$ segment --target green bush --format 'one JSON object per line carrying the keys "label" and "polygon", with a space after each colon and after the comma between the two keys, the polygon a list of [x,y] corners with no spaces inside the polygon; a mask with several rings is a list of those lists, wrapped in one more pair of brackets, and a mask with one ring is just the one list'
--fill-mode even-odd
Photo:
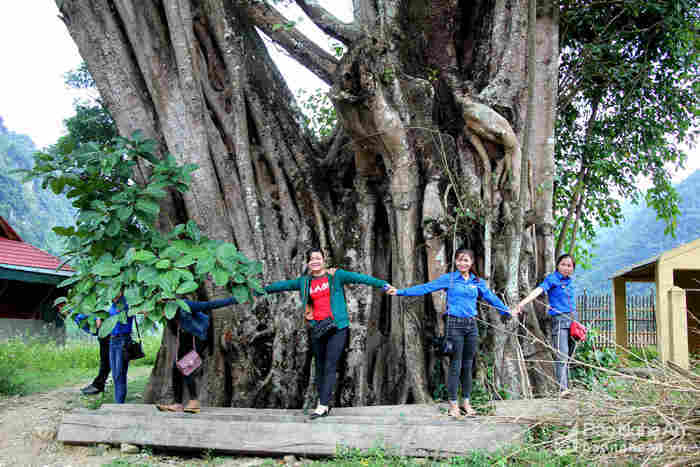
{"label": "green bush", "polygon": [[15,356],[12,352],[12,348],[4,342],[0,342],[0,395],[7,395],[16,394],[22,392],[23,386],[17,379],[18,371],[15,362]]}
{"label": "green bush", "polygon": [[590,389],[597,383],[608,378],[609,374],[608,370],[614,369],[620,365],[620,361],[614,348],[598,348],[593,345],[594,338],[597,334],[597,329],[590,329],[588,338],[583,342],[577,344],[576,351],[574,357],[576,361],[582,363],[572,363],[570,370],[570,375],[573,382],[581,384]]}

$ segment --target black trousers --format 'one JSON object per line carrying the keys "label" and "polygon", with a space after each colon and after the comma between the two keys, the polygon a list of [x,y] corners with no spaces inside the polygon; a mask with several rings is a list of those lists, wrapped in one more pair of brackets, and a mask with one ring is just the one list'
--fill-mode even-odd
{"label": "black trousers", "polygon": [[315,360],[316,382],[318,392],[321,405],[328,406],[330,398],[336,383],[336,377],[337,365],[348,340],[348,327],[341,330],[335,329],[329,332],[320,338],[311,340],[311,345]]}
{"label": "black trousers", "polygon": [[173,366],[173,382],[174,400],[178,403],[183,403],[183,395],[184,385],[186,385],[191,399],[198,399],[195,378],[195,374],[198,373],[199,369],[186,376],[182,374],[175,364]]}
{"label": "black trousers", "polygon": [[105,338],[100,338],[98,339],[100,351],[100,365],[98,374],[92,383],[93,387],[103,391],[111,370],[110,361],[110,336],[106,336]]}

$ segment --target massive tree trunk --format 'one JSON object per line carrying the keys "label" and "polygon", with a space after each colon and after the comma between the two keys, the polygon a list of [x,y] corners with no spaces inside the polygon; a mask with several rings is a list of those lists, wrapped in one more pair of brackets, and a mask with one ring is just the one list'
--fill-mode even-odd
{"label": "massive tree trunk", "polygon": [[[555,39],[539,50],[537,60],[547,62],[534,113],[545,123],[544,131],[530,131],[529,152],[522,151],[528,100],[527,0],[508,0],[464,2],[455,0],[354,0],[355,22],[343,24],[313,1],[296,0],[298,5],[324,32],[343,43],[348,49],[339,61],[304,37],[273,7],[262,1],[196,0],[145,2],[130,0],[65,0],[56,2],[122,135],[140,129],[183,163],[197,163],[190,193],[164,202],[162,228],[193,218],[209,237],[234,242],[246,256],[264,262],[266,282],[299,276],[307,247],[320,243],[333,265],[385,278],[400,288],[435,278],[451,268],[454,231],[458,243],[475,249],[491,287],[511,303],[537,278],[551,248],[551,179],[532,179],[539,170],[551,171],[557,50]],[[202,379],[202,402],[207,405],[297,407],[314,402],[308,338],[296,294],[280,294],[213,313],[214,339]],[[351,323],[350,339],[335,393],[336,405],[425,402],[445,372],[426,343],[439,329],[444,298],[392,299],[364,286],[352,286],[346,292]],[[328,141],[317,141],[304,126],[294,99],[267,52],[259,29],[332,87],[330,92],[340,126]],[[495,384],[517,397],[546,388],[540,364],[524,365],[514,322],[503,323],[497,315],[484,307],[481,354],[495,364]],[[150,402],[172,399],[171,369],[174,356],[174,338],[167,329],[145,398]],[[538,40],[558,26],[552,7],[537,18]],[[217,298],[228,294],[208,284],[202,298]],[[530,343],[523,347],[526,359],[543,351],[541,346]],[[526,325],[541,337],[539,319],[525,320]]]}

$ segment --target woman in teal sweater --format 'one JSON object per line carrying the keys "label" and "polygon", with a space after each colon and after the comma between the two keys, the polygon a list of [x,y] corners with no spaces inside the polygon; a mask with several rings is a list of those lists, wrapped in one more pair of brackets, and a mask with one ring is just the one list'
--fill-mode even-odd
{"label": "woman in teal sweater", "polygon": [[311,346],[315,359],[316,378],[315,382],[319,393],[319,404],[310,419],[327,416],[330,412],[329,401],[336,382],[336,370],[338,362],[347,342],[349,321],[344,291],[344,284],[360,283],[369,285],[389,291],[396,290],[385,281],[366,275],[333,268],[327,269],[322,251],[316,247],[307,252],[308,273],[294,280],[280,281],[265,286],[266,293],[273,293],[287,291],[299,291],[305,318],[312,324]]}

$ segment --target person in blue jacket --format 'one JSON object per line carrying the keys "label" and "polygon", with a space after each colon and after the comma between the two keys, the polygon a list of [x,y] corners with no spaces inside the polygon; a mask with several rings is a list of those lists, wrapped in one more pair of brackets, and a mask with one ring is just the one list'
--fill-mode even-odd
{"label": "person in blue jacket", "polygon": [[125,402],[127,391],[127,375],[129,362],[126,356],[126,348],[131,339],[132,328],[134,317],[128,315],[129,306],[121,291],[118,296],[114,298],[112,303],[108,311],[110,316],[114,316],[123,312],[127,315],[126,323],[118,321],[110,333],[110,363],[112,370],[112,376],[114,384],[114,395],[116,403],[121,404]]}
{"label": "person in blue jacket", "polygon": [[[110,344],[110,335],[98,339],[100,354],[100,365],[98,374],[92,382],[80,390],[83,395],[95,395],[104,392],[105,386],[111,370],[110,363],[110,354],[109,350]],[[90,321],[89,317],[82,313],[78,313],[74,316],[74,320],[78,327],[85,332],[94,336],[98,336],[97,332],[101,326],[102,320],[96,317],[92,318],[95,323],[95,331],[91,331]],[[63,310],[65,303],[58,304],[59,313],[63,314]]]}
{"label": "person in blue jacket", "polygon": [[[497,309],[502,315],[511,316],[508,308],[487,286],[485,282],[478,277],[475,264],[475,256],[472,250],[461,248],[455,252],[455,263],[456,271],[442,275],[431,282],[395,291],[396,296],[420,296],[440,290],[447,290],[447,336],[454,345],[454,351],[450,358],[450,366],[448,378],[448,398],[450,406],[447,415],[456,417],[476,414],[470,403],[470,396],[472,388],[472,365],[478,346],[477,307],[477,299],[482,299]],[[463,399],[462,405],[458,406],[458,383],[460,379]]]}
{"label": "person in blue jacket", "polygon": [[[396,290],[385,281],[366,275],[333,268],[326,268],[324,255],[320,248],[311,248],[307,253],[307,273],[295,279],[271,283],[264,288],[266,293],[274,293],[286,291],[296,291],[300,294],[302,311],[305,318],[312,324],[312,333],[311,346],[315,361],[315,381],[319,395],[319,404],[311,415],[311,419],[327,416],[330,412],[330,397],[335,387],[337,364],[347,343],[349,320],[344,291],[344,285],[358,283],[369,285],[389,291]],[[315,338],[314,328],[330,322],[329,331]]]}
{"label": "person in blue jacket", "polygon": [[[178,336],[178,348],[176,356],[176,361],[180,359],[194,348],[203,360],[208,347],[210,354],[214,347],[209,344],[213,341],[212,326],[208,325],[210,321],[209,314],[211,310],[228,306],[238,303],[234,297],[229,298],[210,301],[193,301],[185,299],[184,302],[190,307],[190,313],[179,309],[175,318],[168,321],[168,325],[171,331]],[[173,382],[174,404],[157,404],[157,408],[162,411],[197,413],[202,409],[199,401],[195,379],[200,370],[198,369],[188,375],[183,375],[173,361]],[[190,398],[186,406],[183,406],[183,399],[184,386],[187,386]]]}
{"label": "person in blue jacket", "polygon": [[568,390],[568,362],[571,357],[575,347],[569,333],[572,320],[578,321],[578,314],[576,308],[575,288],[572,276],[575,269],[575,260],[570,254],[564,254],[557,258],[555,271],[546,276],[541,284],[533,290],[530,294],[520,301],[516,307],[518,311],[524,306],[545,292],[548,297],[548,313],[551,318],[552,346],[556,351],[555,374],[556,381],[563,396]]}

